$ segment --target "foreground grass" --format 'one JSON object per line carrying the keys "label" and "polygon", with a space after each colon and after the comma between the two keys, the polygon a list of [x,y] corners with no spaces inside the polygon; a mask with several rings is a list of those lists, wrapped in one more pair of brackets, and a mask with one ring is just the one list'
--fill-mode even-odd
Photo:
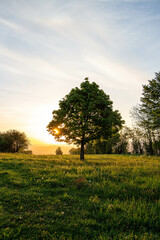
{"label": "foreground grass", "polygon": [[156,157],[145,157],[106,155],[87,155],[85,162],[79,160],[79,156],[33,156],[18,154],[0,154],[0,239],[6,240],[11,239],[20,239],[71,240],[82,240],[89,239],[98,240],[116,239],[120,240],[129,239],[160,239],[160,158]]}

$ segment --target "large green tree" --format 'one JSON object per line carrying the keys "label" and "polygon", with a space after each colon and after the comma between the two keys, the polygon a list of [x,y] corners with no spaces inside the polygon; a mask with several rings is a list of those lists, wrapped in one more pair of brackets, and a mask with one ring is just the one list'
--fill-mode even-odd
{"label": "large green tree", "polygon": [[155,73],[155,78],[151,80],[148,81],[148,84],[144,85],[143,86],[143,90],[141,99],[141,103],[137,106],[133,108],[132,113],[132,117],[133,117],[135,121],[137,126],[143,129],[144,133],[147,137],[146,146],[148,154],[159,154],[158,146],[160,146],[159,140],[160,138],[160,71],[159,73]]}
{"label": "large green tree", "polygon": [[90,83],[87,77],[81,84],[79,89],[78,87],[71,90],[69,94],[64,97],[59,103],[59,109],[53,111],[53,117],[52,121],[48,124],[47,129],[50,134],[54,136],[56,140],[61,141],[68,143],[73,143],[81,147],[80,155],[80,159],[84,161],[84,148],[85,144],[95,139],[101,139],[99,138],[107,139],[118,132],[122,125],[124,121],[123,121],[119,112],[113,110],[112,102],[109,97],[102,89],[99,89],[99,86],[94,82]]}

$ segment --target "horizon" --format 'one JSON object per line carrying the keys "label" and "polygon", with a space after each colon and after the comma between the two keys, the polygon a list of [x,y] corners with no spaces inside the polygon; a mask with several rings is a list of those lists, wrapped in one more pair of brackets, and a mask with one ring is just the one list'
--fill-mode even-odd
{"label": "horizon", "polygon": [[60,147],[63,153],[63,155],[67,155],[69,154],[69,150],[72,148],[76,148],[76,146],[72,145],[62,144],[64,145],[56,144],[33,144],[29,146],[28,150],[31,150],[34,155],[56,155],[56,153],[55,152],[58,147]]}

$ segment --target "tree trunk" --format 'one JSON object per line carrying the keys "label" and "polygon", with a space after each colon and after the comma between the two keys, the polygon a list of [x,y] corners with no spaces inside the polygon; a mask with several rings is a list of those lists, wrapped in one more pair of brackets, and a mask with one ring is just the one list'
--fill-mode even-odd
{"label": "tree trunk", "polygon": [[152,155],[154,154],[153,148],[153,144],[152,140],[149,140],[149,154]]}
{"label": "tree trunk", "polygon": [[149,154],[152,155],[154,154],[153,147],[153,143],[151,133],[149,133],[149,146],[147,147],[149,147],[148,151],[149,149]]}
{"label": "tree trunk", "polygon": [[81,144],[80,156],[80,160],[84,160],[84,139],[82,137]]}

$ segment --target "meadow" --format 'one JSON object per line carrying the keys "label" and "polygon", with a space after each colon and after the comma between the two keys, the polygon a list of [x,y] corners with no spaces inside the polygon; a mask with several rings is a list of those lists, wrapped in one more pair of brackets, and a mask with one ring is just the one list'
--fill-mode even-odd
{"label": "meadow", "polygon": [[108,240],[113,239],[122,240],[126,239],[129,240],[136,239],[141,240],[160,239],[160,157],[141,156],[107,155],[87,155],[84,162],[79,160],[79,156],[58,156],[54,155],[42,156],[18,154],[0,154],[0,240],[32,239],[37,240],[85,240],[89,239],[98,240]]}

